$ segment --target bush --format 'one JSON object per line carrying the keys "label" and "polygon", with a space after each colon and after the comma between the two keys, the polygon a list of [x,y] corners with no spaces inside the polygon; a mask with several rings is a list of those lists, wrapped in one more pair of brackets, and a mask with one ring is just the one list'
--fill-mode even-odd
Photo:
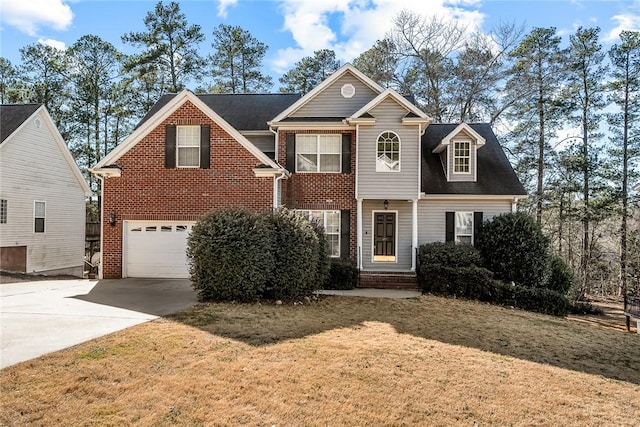
{"label": "bush", "polygon": [[437,242],[420,245],[418,254],[419,264],[431,264],[442,265],[452,267],[466,267],[474,265],[478,266],[482,266],[482,258],[479,251],[474,247],[470,245]]}
{"label": "bush", "polygon": [[331,260],[329,274],[329,279],[325,286],[325,289],[346,290],[355,288],[357,284],[358,272],[355,263],[349,259],[343,258],[341,259],[337,259]]}
{"label": "bush", "polygon": [[310,223],[318,239],[318,263],[316,273],[316,280],[315,289],[325,289],[326,285],[330,279],[330,267],[331,263],[329,255],[326,237],[324,227],[316,222],[310,222]]}
{"label": "bush", "polygon": [[272,272],[273,260],[271,247],[272,243],[272,233],[269,225],[261,215],[241,209],[227,209],[208,214],[195,224],[187,241],[187,255],[190,261],[190,273],[192,282],[200,300],[227,300],[252,301],[260,297],[264,290],[268,276]]}
{"label": "bush", "polygon": [[546,287],[546,288],[560,293],[567,296],[574,286],[574,276],[572,271],[562,258],[556,255],[551,256],[550,275]]}
{"label": "bush", "polygon": [[518,285],[535,288],[542,288],[546,286],[550,271],[550,256],[548,248],[548,240],[530,216],[524,213],[509,213],[494,217],[484,223],[476,244],[483,258],[483,266],[494,272],[496,278],[508,283],[513,282]]}
{"label": "bush", "polygon": [[557,316],[564,316],[571,311],[571,304],[568,298],[564,295],[558,292],[549,289],[531,288],[520,286],[513,286],[513,305],[518,308]]}
{"label": "bush", "polygon": [[434,264],[430,264],[425,266],[421,265],[420,285],[421,285],[423,292],[445,295],[450,295],[470,299],[475,299],[488,302],[494,301],[499,291],[496,287],[493,275],[489,270],[477,266],[459,267],[452,267]]}
{"label": "bush", "polygon": [[266,297],[278,299],[289,299],[309,295],[318,288],[318,267],[320,263],[320,242],[315,228],[307,219],[291,210],[281,209],[268,215],[267,218],[272,228],[273,244],[273,270],[266,288]]}

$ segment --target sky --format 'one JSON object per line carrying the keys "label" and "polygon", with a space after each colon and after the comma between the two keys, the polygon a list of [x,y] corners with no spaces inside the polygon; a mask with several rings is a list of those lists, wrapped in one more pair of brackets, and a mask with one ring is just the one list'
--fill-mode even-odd
{"label": "sky", "polygon": [[[264,60],[264,70],[276,79],[295,65],[301,59],[319,49],[333,49],[341,63],[349,62],[384,37],[391,27],[393,19],[404,8],[425,16],[433,15],[457,21],[470,29],[479,29],[486,32],[499,23],[513,23],[524,26],[527,32],[536,27],[556,27],[566,44],[569,36],[579,27],[601,27],[601,43],[605,49],[616,42],[621,29],[640,31],[640,0],[328,0],[179,0],[181,11],[186,15],[188,23],[200,25],[207,39],[200,45],[200,53],[211,53],[212,31],[221,23],[240,26],[269,47]],[[60,48],[68,47],[84,35],[96,35],[125,53],[138,52],[132,46],[122,43],[121,36],[127,33],[145,31],[144,16],[155,7],[157,0],[0,0],[0,55],[15,64],[21,63],[19,49],[33,43],[44,43]]]}

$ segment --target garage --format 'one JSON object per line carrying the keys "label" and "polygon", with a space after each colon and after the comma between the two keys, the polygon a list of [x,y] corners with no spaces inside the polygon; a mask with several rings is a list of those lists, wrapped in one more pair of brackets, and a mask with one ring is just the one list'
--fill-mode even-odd
{"label": "garage", "polygon": [[188,264],[186,253],[187,238],[195,222],[138,221],[124,221],[123,252],[123,277],[156,278],[189,278]]}

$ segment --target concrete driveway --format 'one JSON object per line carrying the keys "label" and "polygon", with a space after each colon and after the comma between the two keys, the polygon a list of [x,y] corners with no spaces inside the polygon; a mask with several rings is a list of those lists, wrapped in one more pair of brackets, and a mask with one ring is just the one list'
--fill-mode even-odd
{"label": "concrete driveway", "polygon": [[51,352],[56,351],[184,309],[196,303],[197,298],[189,280],[160,279],[78,280],[50,280],[26,282],[6,283],[0,285],[0,321],[1,325],[0,348],[0,369]]}

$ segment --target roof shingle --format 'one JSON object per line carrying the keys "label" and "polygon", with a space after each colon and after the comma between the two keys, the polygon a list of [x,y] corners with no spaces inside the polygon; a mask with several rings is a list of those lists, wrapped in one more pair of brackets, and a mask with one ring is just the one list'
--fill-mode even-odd
{"label": "roof shingle", "polygon": [[0,107],[0,143],[4,142],[13,132],[39,108],[43,104],[2,104]]}

